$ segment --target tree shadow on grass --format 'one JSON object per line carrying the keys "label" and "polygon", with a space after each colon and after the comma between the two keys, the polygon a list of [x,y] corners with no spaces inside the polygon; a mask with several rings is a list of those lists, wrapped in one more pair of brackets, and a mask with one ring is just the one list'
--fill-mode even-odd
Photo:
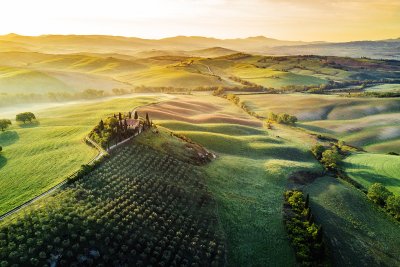
{"label": "tree shadow on grass", "polygon": [[385,186],[400,187],[400,179],[393,178],[378,174],[373,174],[363,171],[357,171],[357,175],[362,179],[371,184],[376,183],[380,183],[384,185]]}
{"label": "tree shadow on grass", "polygon": [[31,128],[38,127],[40,124],[40,122],[36,120],[31,122],[25,123],[21,123],[18,125],[22,128]]}
{"label": "tree shadow on grass", "polygon": [[0,145],[3,146],[7,146],[12,144],[18,141],[19,140],[19,136],[17,132],[15,131],[7,131],[1,132],[0,130]]}
{"label": "tree shadow on grass", "polygon": [[0,169],[6,165],[7,164],[7,160],[4,156],[0,155]]}

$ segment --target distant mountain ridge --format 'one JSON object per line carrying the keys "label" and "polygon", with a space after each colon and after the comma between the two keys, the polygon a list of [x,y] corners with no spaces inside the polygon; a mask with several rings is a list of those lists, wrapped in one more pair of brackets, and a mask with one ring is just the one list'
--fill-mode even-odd
{"label": "distant mountain ridge", "polygon": [[320,42],[288,41],[259,36],[245,38],[227,39],[219,39],[210,37],[192,36],[179,36],[160,39],[144,39],[135,37],[131,37],[100,35],[55,35],[25,36],[14,34],[0,36],[0,52],[9,51],[24,51],[54,53],[79,53],[83,52],[100,53],[120,53],[133,56],[142,51],[149,51],[153,50],[164,51],[182,51],[182,53],[190,51],[197,51],[214,48],[213,52],[216,52],[215,48],[219,48],[221,55],[226,54],[221,50],[237,52],[237,51],[255,54],[270,55],[301,55],[310,54],[335,56],[366,57],[388,59],[400,59],[400,38],[376,41],[358,41],[338,43]]}

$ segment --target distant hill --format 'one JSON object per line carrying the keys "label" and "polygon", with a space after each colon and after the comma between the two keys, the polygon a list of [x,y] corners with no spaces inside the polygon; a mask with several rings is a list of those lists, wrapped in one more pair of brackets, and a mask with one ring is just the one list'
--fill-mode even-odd
{"label": "distant hill", "polygon": [[[237,51],[254,54],[271,55],[302,55],[307,54],[337,56],[364,57],[388,59],[400,59],[400,39],[395,39],[376,41],[363,41],[339,43],[312,42],[292,41],[279,40],[261,36],[245,38],[227,39],[223,39],[195,36],[181,36],[159,39],[144,39],[131,37],[96,35],[53,35],[31,36],[23,36],[14,34],[0,36],[0,52],[15,51],[27,51],[47,53],[106,53],[104,54],[113,53],[140,57],[163,56],[169,55],[174,56],[184,56],[190,54],[197,56],[222,56],[227,54],[229,50]],[[208,51],[211,55],[205,55]],[[197,54],[195,50],[200,50]],[[201,50],[205,50],[203,54]]]}
{"label": "distant hill", "polygon": [[238,51],[233,50],[222,47],[212,47],[210,48],[198,50],[189,51],[188,53],[194,56],[205,57],[216,57],[225,56],[233,54],[238,53]]}
{"label": "distant hill", "polygon": [[10,45],[10,49],[1,48],[5,51],[15,51],[16,48],[21,49],[26,49],[28,47],[30,51],[53,53],[76,53],[81,52],[104,53],[111,53],[134,54],[140,51],[158,50],[181,51],[187,51],[207,49],[213,47],[222,47],[233,50],[256,53],[262,53],[265,48],[278,46],[299,45],[304,45],[309,43],[297,41],[285,41],[273,39],[261,36],[239,39],[222,39],[194,36],[179,36],[154,40],[130,37],[95,35],[53,35],[31,36],[24,36],[13,34],[0,36],[0,41]]}
{"label": "distant hill", "polygon": [[340,43],[329,43],[313,44],[290,46],[278,46],[271,48],[266,48],[265,52],[269,54],[278,55],[304,55],[309,54],[331,56],[360,57],[366,57],[380,59],[393,59],[400,60],[400,38],[396,39],[392,39],[379,41],[360,41]]}

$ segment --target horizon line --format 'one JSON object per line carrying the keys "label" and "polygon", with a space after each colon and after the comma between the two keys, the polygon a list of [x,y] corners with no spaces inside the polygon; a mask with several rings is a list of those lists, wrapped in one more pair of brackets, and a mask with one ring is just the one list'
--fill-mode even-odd
{"label": "horizon line", "polygon": [[315,40],[313,41],[295,40],[281,39],[270,37],[263,35],[258,35],[243,37],[239,37],[221,38],[214,36],[192,35],[175,35],[158,38],[148,38],[136,36],[122,35],[105,34],[101,34],[91,33],[87,34],[67,33],[69,34],[61,33],[48,33],[33,35],[28,35],[12,32],[4,34],[0,34],[0,37],[10,36],[33,37],[56,36],[107,36],[112,37],[133,38],[145,40],[155,40],[153,41],[175,38],[179,37],[192,38],[203,38],[221,40],[244,40],[254,38],[263,38],[272,40],[292,42],[317,43],[342,43],[355,42],[372,41],[376,41],[395,40],[400,39],[400,37],[394,37],[382,39],[356,39],[344,41]]}

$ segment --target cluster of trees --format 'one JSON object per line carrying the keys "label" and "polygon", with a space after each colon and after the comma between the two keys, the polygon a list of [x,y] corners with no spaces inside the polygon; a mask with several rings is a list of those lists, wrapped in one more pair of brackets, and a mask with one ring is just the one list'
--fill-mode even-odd
{"label": "cluster of trees", "polygon": [[158,266],[224,266],[225,250],[223,236],[219,231],[217,218],[215,214],[215,203],[206,188],[206,182],[194,167],[163,153],[159,153],[144,145],[135,144],[119,148],[109,159],[93,170],[88,171],[84,178],[69,184],[54,197],[47,198],[45,203],[28,207],[18,218],[0,226],[0,266]]}
{"label": "cluster of trees", "polygon": [[287,231],[292,244],[296,252],[296,257],[302,266],[318,266],[326,260],[326,253],[324,244],[322,227],[314,222],[314,218],[309,205],[309,194],[304,199],[304,195],[301,191],[293,190],[289,190],[284,193],[284,207],[285,215],[284,220]]}
{"label": "cluster of trees", "polygon": [[[133,116],[131,112],[114,114],[114,115],[100,121],[89,134],[89,138],[90,138],[104,148],[109,148],[112,143],[117,143],[136,134],[139,129],[130,129],[127,123],[127,119],[132,119],[132,116],[135,119],[140,119],[136,111]],[[144,125],[148,124],[146,119],[146,123]],[[139,123],[143,125],[142,121]],[[148,119],[148,115],[146,114],[146,115]]]}
{"label": "cluster of trees", "polygon": [[271,112],[270,111],[267,117],[267,121],[268,123],[273,122],[275,122],[283,124],[292,124],[292,125],[296,123],[298,119],[296,118],[298,117],[285,113],[280,113],[278,114]]}
{"label": "cluster of trees", "polygon": [[384,186],[380,183],[374,183],[368,188],[368,192],[367,195],[369,199],[378,205],[384,208],[392,215],[398,220],[400,221],[400,197],[399,195],[395,195]]}
{"label": "cluster of trees", "polygon": [[[326,169],[337,173],[339,170],[339,166],[344,156],[348,155],[350,151],[355,151],[357,149],[346,144],[340,140],[339,141],[330,143],[330,145],[326,147],[320,144],[317,144],[312,147],[311,150],[312,153],[315,157],[318,160],[324,165]],[[333,139],[328,139],[331,140]]]}

